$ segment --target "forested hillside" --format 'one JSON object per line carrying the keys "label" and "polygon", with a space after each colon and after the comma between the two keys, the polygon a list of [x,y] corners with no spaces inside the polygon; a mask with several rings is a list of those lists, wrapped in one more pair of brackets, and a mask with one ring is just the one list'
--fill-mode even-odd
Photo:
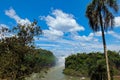
{"label": "forested hillside", "polygon": [[[65,60],[65,66],[64,73],[68,75],[81,76],[97,77],[98,75],[102,74],[102,76],[106,76],[106,67],[105,63],[104,54],[99,52],[92,52],[90,53],[80,53],[74,54],[70,56],[68,56]],[[113,76],[114,75],[120,75],[120,54],[118,52],[112,51],[108,51],[108,54],[110,66],[111,75]]]}
{"label": "forested hillside", "polygon": [[38,73],[44,70],[46,72],[48,68],[49,68],[55,64],[55,57],[52,52],[45,50],[37,48],[36,47],[34,43],[34,37],[41,34],[41,30],[39,26],[38,27],[36,22],[34,22],[29,25],[19,25],[12,30],[10,32],[7,28],[3,28],[2,27],[1,32],[8,32],[9,34],[13,32],[14,30],[14,36],[7,37],[5,36],[1,37],[0,42],[0,79],[15,80],[22,80],[26,77],[33,73]]}

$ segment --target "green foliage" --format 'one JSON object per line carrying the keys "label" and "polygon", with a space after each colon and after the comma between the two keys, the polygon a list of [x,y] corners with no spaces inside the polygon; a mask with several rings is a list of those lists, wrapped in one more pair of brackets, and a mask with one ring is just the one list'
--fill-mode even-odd
{"label": "green foliage", "polygon": [[[67,57],[65,60],[65,68],[63,72],[68,75],[81,76],[90,76],[91,78],[91,80],[98,80],[98,79],[102,80],[106,80],[107,78],[106,69],[106,65],[104,57],[104,54],[99,52],[93,52],[88,54],[86,53],[79,53],[75,55],[76,54]],[[113,75],[119,75],[120,73],[120,56],[118,52],[112,51],[108,51],[109,62],[110,64],[110,69],[112,78],[113,78]],[[110,79],[112,80],[114,79]]]}
{"label": "green foliage", "polygon": [[[91,27],[93,31],[97,31],[101,30],[102,27],[104,32],[106,30],[109,28],[113,28],[114,22],[114,16],[112,12],[113,11],[114,11],[118,12],[119,8],[118,3],[117,5],[117,0],[91,0],[91,2],[87,7],[86,12],[86,16],[89,20],[90,27]],[[111,9],[113,10],[110,10]]]}
{"label": "green foliage", "polygon": [[19,24],[15,27],[14,27],[12,31],[15,33],[16,33],[16,35],[21,43],[23,45],[27,45],[31,43],[33,42],[31,41],[33,41],[35,36],[40,36],[38,35],[42,34],[42,30],[41,30],[40,26],[37,25],[37,21],[36,20],[30,24],[27,24],[23,25]]}
{"label": "green foliage", "polygon": [[64,74],[74,76],[81,76],[82,75],[80,71],[77,71],[73,69],[66,68],[65,70],[64,68],[64,72],[63,70]]}
{"label": "green foliage", "polygon": [[38,35],[41,34],[41,30],[35,25],[38,23],[34,22],[30,25],[22,26],[16,27],[16,36],[12,37],[10,37],[2,38],[0,41],[0,79],[15,80],[25,80],[23,79],[33,73],[36,73],[43,72],[43,70],[46,71],[47,69],[55,64],[55,57],[52,52],[46,50],[40,49],[36,49],[34,45],[32,44],[34,39],[33,38],[33,37]]}
{"label": "green foliage", "polygon": [[[27,76],[28,76],[34,72],[35,73],[36,73],[43,71],[41,70],[45,68],[47,69],[55,64],[55,58],[53,54],[49,51],[44,50],[40,49],[35,49],[34,47],[26,46],[18,45],[21,44],[17,42],[17,38],[13,37],[9,38],[7,38],[3,41],[0,44],[0,78],[8,78],[8,79],[9,80],[9,78],[11,78],[14,80],[20,79],[20,80]],[[6,41],[7,40],[10,42],[6,43]]]}
{"label": "green foliage", "polygon": [[107,66],[107,70],[106,73],[107,71],[108,80],[110,80],[110,76],[111,78],[110,74],[108,60],[107,50],[106,46],[105,33],[104,31],[108,30],[108,28],[111,28],[112,29],[114,25],[114,16],[112,12],[113,11],[114,11],[118,12],[119,8],[118,3],[117,5],[117,0],[92,0],[91,2],[87,7],[86,12],[86,16],[89,20],[89,24],[91,28],[94,32],[100,31],[100,29],[102,33],[102,37],[104,49],[105,58],[106,62],[105,60]]}

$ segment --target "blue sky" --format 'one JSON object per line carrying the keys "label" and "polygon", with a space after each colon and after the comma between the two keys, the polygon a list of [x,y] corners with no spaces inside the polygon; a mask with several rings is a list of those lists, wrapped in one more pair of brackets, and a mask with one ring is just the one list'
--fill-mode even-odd
{"label": "blue sky", "polygon": [[[87,5],[89,4],[91,0],[68,0],[70,1],[64,0],[1,0],[0,3],[0,27],[4,26],[7,27],[11,28],[17,24],[18,23],[25,25],[23,24],[29,24],[35,19],[39,20],[38,21],[38,25],[40,25],[42,29],[44,34],[39,37],[39,40],[35,37],[36,46],[41,48],[49,50],[53,52],[58,55],[60,54],[61,55],[66,54],[66,55],[79,52],[84,52],[99,51],[103,51],[102,44],[101,36],[101,32],[93,33],[93,32],[89,26],[88,21],[89,20],[85,17],[85,13]],[[120,9],[119,12],[117,13],[113,12],[113,13],[115,16],[115,25],[113,31],[108,31],[104,34],[106,34],[106,38],[107,44],[108,49],[112,50],[116,50],[116,51],[120,50]],[[119,8],[120,8],[120,0],[118,0]]]}

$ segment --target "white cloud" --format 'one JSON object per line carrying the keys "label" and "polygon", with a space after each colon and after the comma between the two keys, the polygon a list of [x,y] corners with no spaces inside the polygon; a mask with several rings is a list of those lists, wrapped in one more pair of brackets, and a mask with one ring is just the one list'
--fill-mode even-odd
{"label": "white cloud", "polygon": [[79,40],[83,40],[87,41],[92,40],[93,37],[89,36],[88,37],[84,35],[85,36],[78,36],[80,35],[76,36],[78,35],[74,36],[74,39]]}
{"label": "white cloud", "polygon": [[52,15],[48,15],[47,17],[42,17],[47,23],[47,24],[50,28],[64,32],[68,32],[79,31],[83,31],[84,29],[85,28],[81,26],[77,23],[72,14],[68,14],[63,12],[63,11],[56,9],[58,10],[53,10],[52,13]]}
{"label": "white cloud", "polygon": [[[102,36],[102,32],[101,31],[97,31],[96,33],[95,31],[95,36],[101,37]],[[106,32],[103,33],[106,35]]]}
{"label": "white cloud", "polygon": [[8,9],[10,10],[5,10],[5,14],[11,18],[12,18],[19,24],[24,25],[28,25],[32,23],[27,19],[28,18],[23,19],[18,16],[13,8]]}
{"label": "white cloud", "polygon": [[31,23],[27,18],[26,19],[22,19],[17,22],[18,23],[22,25],[30,25]]}
{"label": "white cloud", "polygon": [[[99,51],[103,52],[103,45],[101,41],[97,41],[95,42],[94,40],[95,38],[93,33],[91,33],[87,36],[85,37],[92,37],[93,35],[93,38],[85,39],[87,38],[80,40],[74,40],[76,39],[72,40],[68,40],[63,38],[54,40],[55,41],[51,40],[48,40],[46,37],[45,39],[44,37],[44,41],[45,41],[48,42],[43,45],[43,42],[42,42],[41,41],[43,41],[42,39],[40,39],[40,43],[41,42],[41,44],[38,45],[42,46],[42,48],[50,50],[56,54],[56,55],[60,54],[58,55],[69,55],[75,53],[82,52],[86,52]],[[117,50],[117,52],[120,48],[120,46],[118,44],[114,44],[114,42],[107,45],[107,46],[109,50]],[[89,41],[86,41],[87,40]]]}
{"label": "white cloud", "polygon": [[[103,47],[101,43],[93,41],[93,38],[91,41],[87,41],[83,40],[85,41],[75,40],[69,40],[61,38],[62,39],[57,39],[53,41],[54,40],[49,40],[46,38],[47,39],[43,41],[48,41],[43,45],[44,42],[41,42],[43,40],[41,39],[39,40],[41,43],[38,45],[43,47],[42,48],[50,50],[56,54],[61,54],[70,55],[71,53],[86,52],[98,51],[101,50],[99,51],[103,50],[102,47]],[[52,45],[50,47],[49,43],[50,44]],[[56,44],[54,45],[51,44]],[[90,35],[92,35],[91,33]]]}
{"label": "white cloud", "polygon": [[120,16],[116,17],[115,16],[114,22],[115,20],[115,27],[120,27]]}
{"label": "white cloud", "polygon": [[118,34],[113,31],[108,31],[108,35],[109,34],[116,38],[120,40],[120,34]]}
{"label": "white cloud", "polygon": [[44,36],[50,39],[50,40],[54,40],[59,38],[63,36],[64,33],[61,31],[56,30],[52,29],[50,30],[43,30]]}
{"label": "white cloud", "polygon": [[[61,42],[61,43],[59,43],[60,44],[62,43],[64,47],[61,47],[61,46],[60,47],[54,48],[54,50],[50,49],[56,53],[57,52],[57,53],[61,53],[62,50],[64,52],[64,54],[78,53],[78,52],[92,52],[92,51],[103,51],[103,47],[101,43],[95,42],[94,41],[91,41],[91,42],[81,42],[81,41],[76,41],[75,39],[74,41],[68,41],[66,44]],[[56,50],[55,49],[56,49]],[[64,51],[65,51],[65,52]]]}
{"label": "white cloud", "polygon": [[10,28],[8,26],[4,24],[0,24],[0,29],[5,28]]}
{"label": "white cloud", "polygon": [[63,12],[63,11],[56,9],[58,10],[53,10],[51,15],[45,16],[47,17],[43,16],[42,15],[41,19],[46,21],[46,22],[49,27],[49,29],[47,30],[43,30],[44,34],[44,36],[48,37],[50,39],[56,39],[61,37],[65,34],[63,33],[71,32],[84,31],[84,27],[81,26],[77,23],[72,14],[68,14]]}
{"label": "white cloud", "polygon": [[[98,42],[98,38],[97,40],[96,36],[101,36],[101,32],[100,31],[95,33],[90,33],[86,36],[87,35],[80,35],[79,36],[78,31],[83,31],[85,30],[84,27],[80,26],[74,18],[72,14],[64,13],[63,11],[59,10],[53,10],[51,15],[46,16],[42,17],[46,22],[49,27],[47,30],[43,30],[44,35],[38,40],[36,40],[42,42],[37,45],[38,46],[39,46],[45,49],[51,50],[52,52],[64,54],[68,55],[68,54],[80,52],[84,52],[99,51],[103,51],[103,46],[101,42]],[[23,19],[18,16],[13,8],[9,8],[11,9],[5,11],[5,14],[11,18],[12,18],[18,23],[23,25],[26,24],[30,24],[31,22],[26,18],[27,19]],[[120,39],[119,35],[114,32],[110,32],[109,30],[108,34],[110,34],[115,37],[119,39]],[[64,36],[65,38],[64,33],[70,33],[69,35],[71,36],[68,40],[63,38]],[[115,17],[116,26],[118,26],[120,25],[119,22],[119,17],[117,17],[116,19]],[[113,44],[109,45],[108,44],[108,49],[114,49],[112,48],[116,49],[115,46],[117,45],[111,45]],[[118,47],[120,47],[119,45]]]}
{"label": "white cloud", "polygon": [[17,21],[21,20],[20,19],[20,17],[18,16],[13,8],[9,8],[11,9],[5,11],[5,14],[11,18],[15,19]]}
{"label": "white cloud", "polygon": [[116,44],[112,44],[107,46],[108,47],[108,51],[109,50],[119,51],[120,49],[120,45]]}
{"label": "white cloud", "polygon": [[84,36],[77,35],[79,34],[74,34],[73,37],[75,40],[86,41],[92,41],[90,40],[94,41],[98,41],[95,37],[94,39],[94,35],[95,34],[91,33],[87,36],[83,35]]}
{"label": "white cloud", "polygon": [[56,47],[60,45],[52,44],[47,44],[43,43],[41,44],[37,44],[37,46],[44,47]]}
{"label": "white cloud", "polygon": [[95,36],[102,36],[102,32],[100,31],[96,32],[95,31]]}

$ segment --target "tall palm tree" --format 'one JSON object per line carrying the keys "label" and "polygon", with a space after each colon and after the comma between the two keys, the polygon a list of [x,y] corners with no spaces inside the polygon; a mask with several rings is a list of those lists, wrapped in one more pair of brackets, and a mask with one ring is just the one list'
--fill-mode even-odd
{"label": "tall palm tree", "polygon": [[117,0],[92,0],[92,2],[87,6],[86,15],[88,17],[90,26],[94,32],[101,30],[102,34],[102,38],[103,42],[104,51],[106,62],[107,70],[107,74],[108,80],[112,79],[110,77],[110,73],[108,59],[107,50],[105,36],[104,31],[108,29],[109,27],[112,28],[114,24],[114,17],[111,11],[113,11],[113,10],[117,12],[118,10]]}

